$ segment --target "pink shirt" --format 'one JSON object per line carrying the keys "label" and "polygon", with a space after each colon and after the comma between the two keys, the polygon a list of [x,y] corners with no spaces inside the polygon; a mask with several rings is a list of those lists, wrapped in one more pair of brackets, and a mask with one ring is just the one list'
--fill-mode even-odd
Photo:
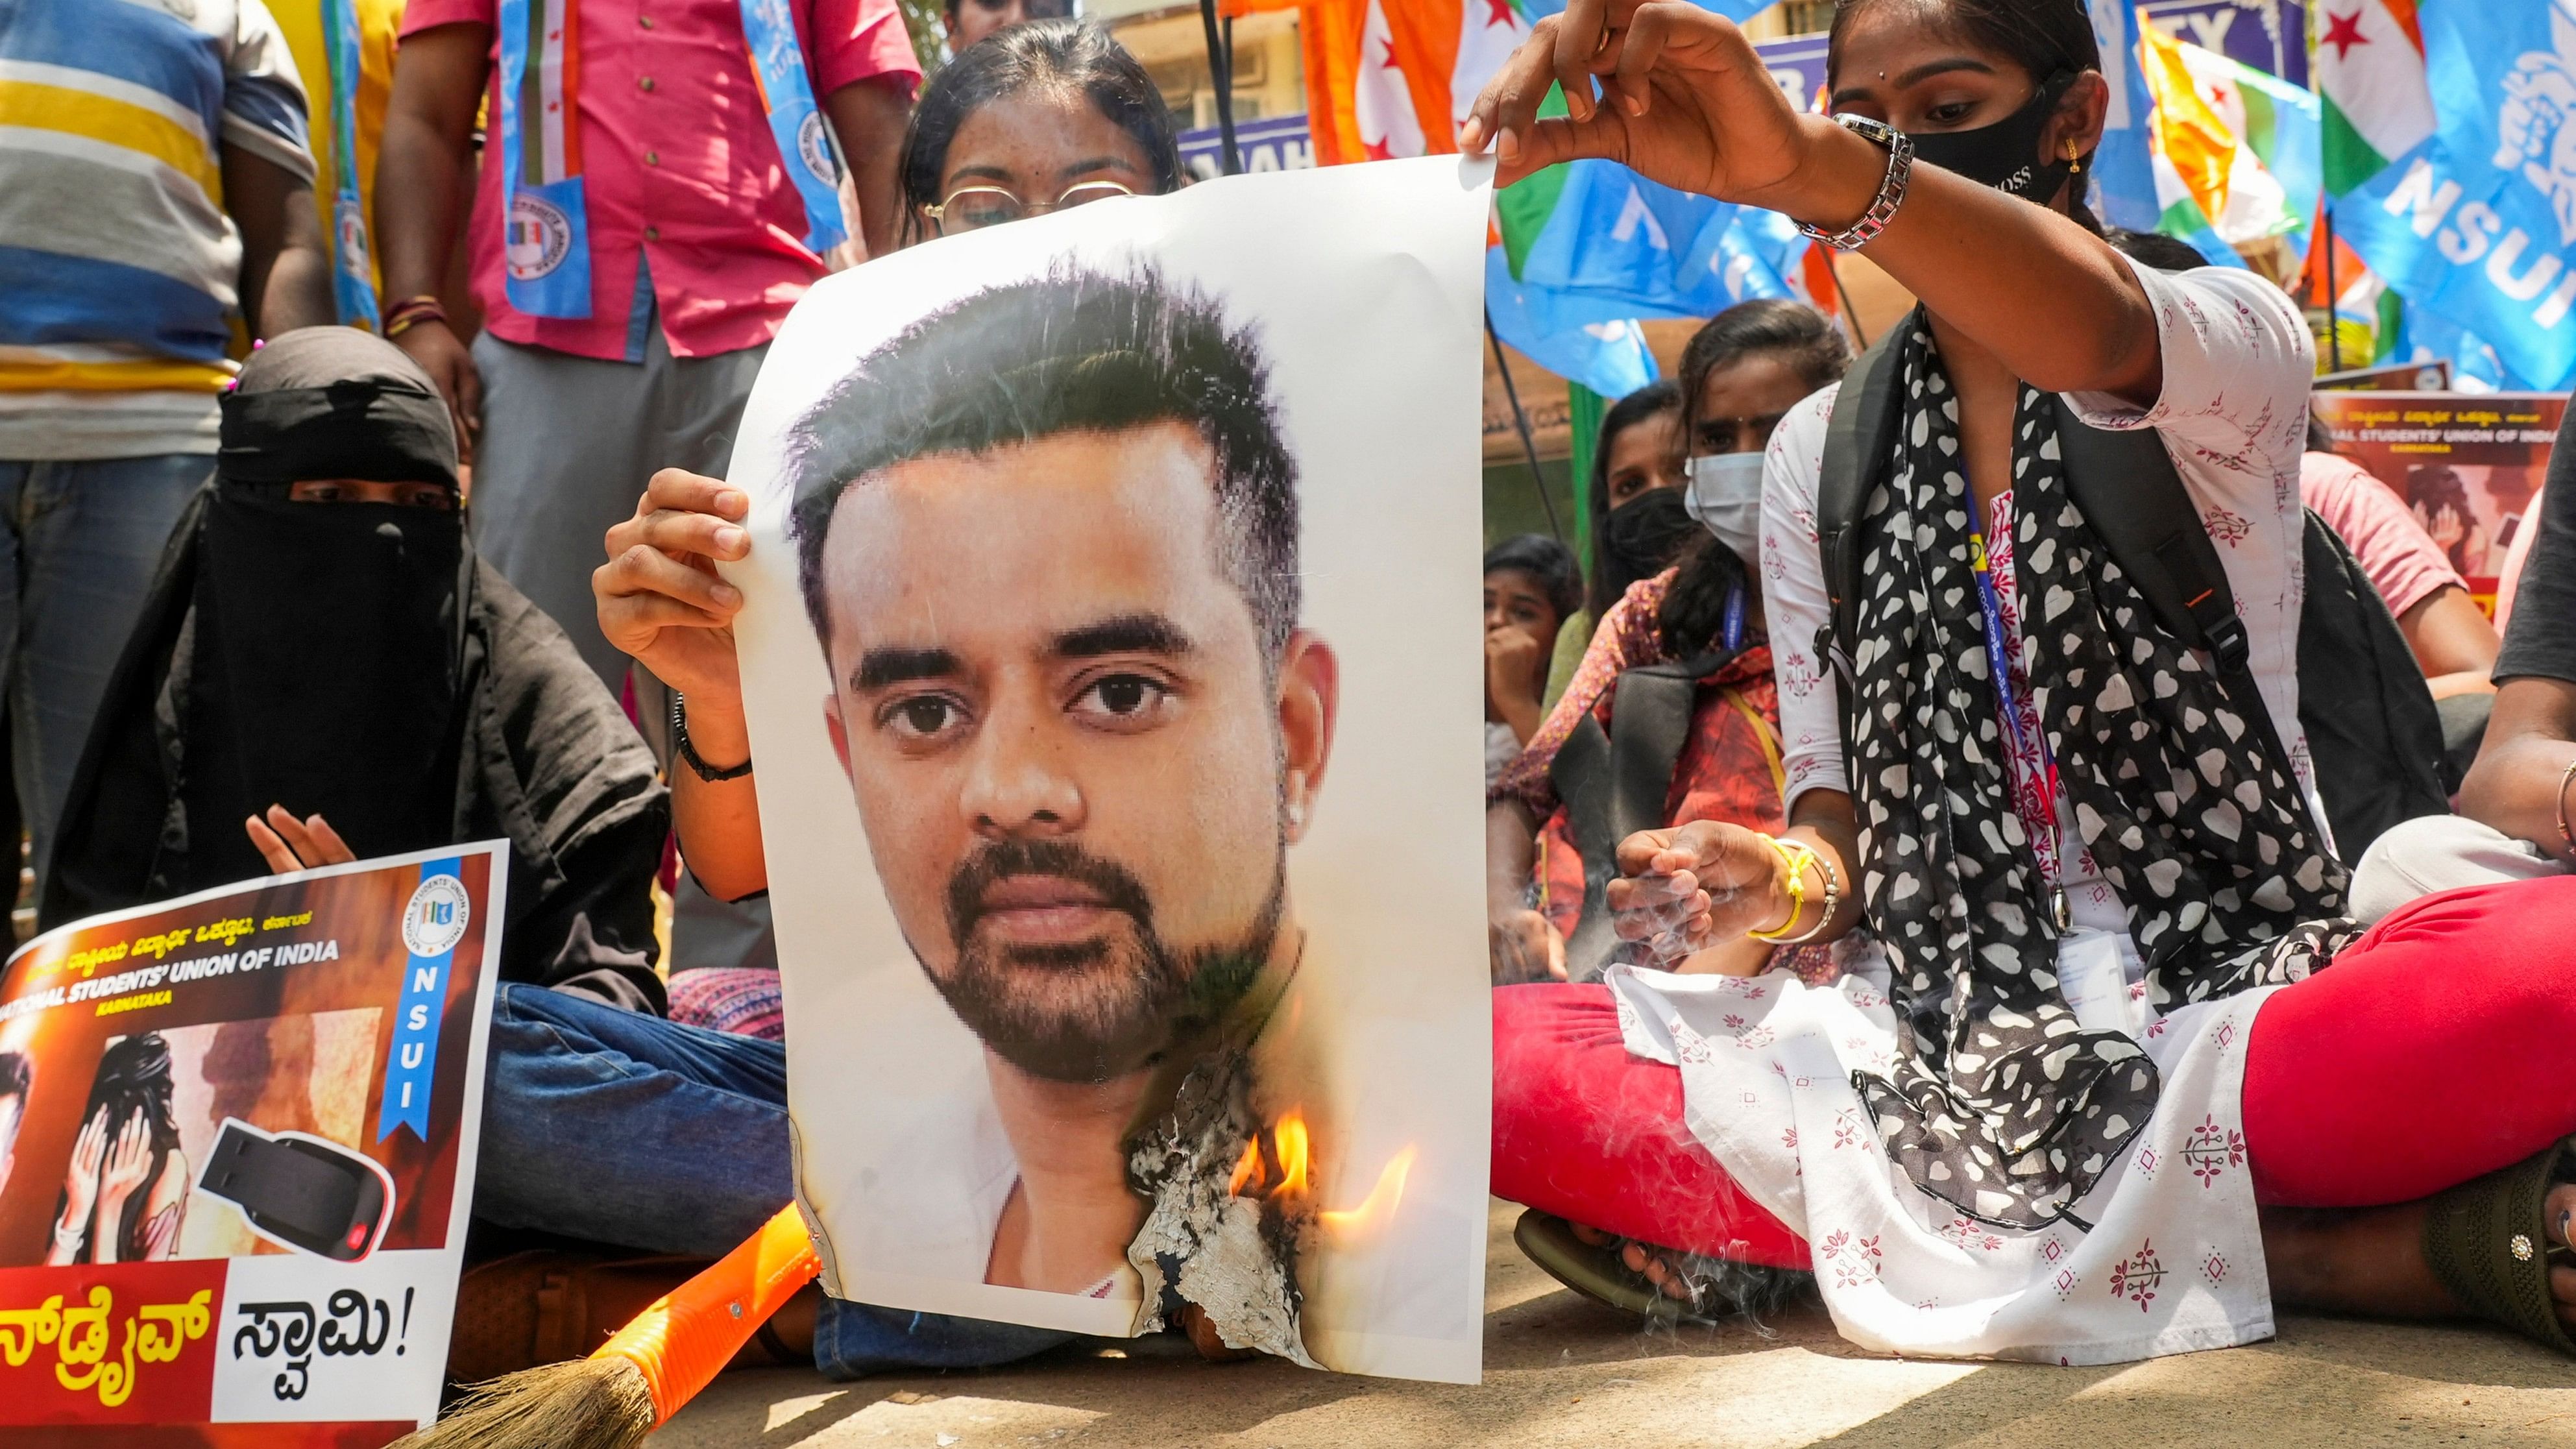
{"label": "pink shirt", "polygon": [[2445,586],[2467,587],[2442,550],[2391,488],[2355,463],[2334,454],[2311,451],[2302,456],[2300,482],[2304,505],[2318,514],[2348,546],[2392,614],[2398,616]]}
{"label": "pink shirt", "polygon": [[[592,316],[573,320],[529,317],[507,304],[502,255],[500,137],[490,133],[470,226],[472,284],[489,330],[505,340],[603,360],[628,358],[640,259],[649,263],[653,300],[670,351],[679,357],[718,354],[765,343],[824,265],[802,242],[807,227],[800,195],[788,176],[757,93],[737,0],[580,0],[579,115],[592,267]],[[920,68],[894,0],[789,0],[818,104],[844,85],[880,77],[911,90]],[[495,27],[498,0],[409,0],[403,35],[460,22]],[[497,121],[497,97],[486,108]]]}

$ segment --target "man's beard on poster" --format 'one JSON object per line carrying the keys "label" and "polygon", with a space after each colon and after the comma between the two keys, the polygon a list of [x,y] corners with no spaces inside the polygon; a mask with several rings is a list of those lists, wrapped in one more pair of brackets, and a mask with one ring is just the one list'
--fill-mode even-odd
{"label": "man's beard on poster", "polygon": [[[948,1004],[988,1047],[1018,1068],[1044,1080],[1073,1083],[1099,1082],[1140,1069],[1180,1040],[1213,1024],[1246,993],[1270,955],[1284,914],[1285,832],[1273,839],[1275,866],[1266,898],[1242,934],[1233,939],[1177,951],[1157,933],[1151,897],[1127,868],[1063,840],[1005,840],[980,848],[957,867],[950,882],[946,912],[955,961],[947,977],[925,970]],[[977,939],[985,895],[998,881],[1028,875],[1061,877],[1095,891],[1105,909],[1128,917],[1129,926],[1081,942],[996,948]],[[1057,994],[1068,984],[1080,994],[1068,1003]]]}

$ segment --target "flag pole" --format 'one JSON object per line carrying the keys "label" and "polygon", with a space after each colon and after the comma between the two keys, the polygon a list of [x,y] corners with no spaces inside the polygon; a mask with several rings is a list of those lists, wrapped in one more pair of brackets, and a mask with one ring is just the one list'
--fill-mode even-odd
{"label": "flag pole", "polygon": [[1242,168],[1233,113],[1232,90],[1232,58],[1230,44],[1221,41],[1215,0],[1198,0],[1211,75],[1214,82],[1224,175],[1241,174]]}
{"label": "flag pole", "polygon": [[1535,488],[1552,534],[1561,543],[1564,538],[1563,529],[1545,485],[1530,426],[1520,401],[1502,348],[1488,309],[1484,315],[1484,325]]}
{"label": "flag pole", "polygon": [[2323,235],[2325,284],[2328,295],[2327,308],[2327,341],[2330,372],[2342,372],[2340,355],[2338,307],[2339,295],[2335,275],[2335,234],[2331,206],[2330,202],[2320,207]]}

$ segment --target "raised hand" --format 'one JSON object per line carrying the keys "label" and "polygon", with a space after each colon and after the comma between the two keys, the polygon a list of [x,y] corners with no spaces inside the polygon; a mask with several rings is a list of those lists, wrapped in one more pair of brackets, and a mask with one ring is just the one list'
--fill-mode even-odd
{"label": "raised hand", "polygon": [[1659,955],[1675,957],[1736,939],[1753,930],[1783,926],[1792,903],[1781,876],[1781,858],[1762,834],[1728,822],[1698,821],[1675,828],[1634,833],[1619,843],[1616,859],[1623,878],[1609,882],[1605,895],[1617,936],[1657,944]]}
{"label": "raised hand", "polygon": [[[1829,220],[1810,213],[1818,200],[1831,195],[1800,175],[1810,153],[1840,128],[1798,114],[1735,24],[1681,0],[1572,0],[1563,14],[1543,19],[1480,93],[1458,135],[1459,150],[1474,155],[1492,143],[1499,163],[1497,181],[1506,185],[1550,164],[1588,157],[1618,161],[1661,183],[1721,199],[1767,206],[1805,220]],[[1552,84],[1563,86],[1568,115],[1541,120],[1536,113]],[[1873,175],[1845,216],[1829,219],[1846,223],[1867,206],[1876,179]]]}
{"label": "raised hand", "polygon": [[692,735],[705,742],[701,716],[716,710],[739,715],[740,686],[732,623],[744,600],[738,590],[719,576],[715,565],[748,557],[747,494],[721,481],[673,468],[654,473],[633,517],[612,527],[605,536],[608,559],[593,575],[599,623],[606,638],[689,698]]}
{"label": "raised hand", "polygon": [[244,829],[272,871],[282,874],[323,865],[348,863],[356,859],[354,852],[319,813],[300,822],[281,805],[272,804],[265,817],[247,816]]}
{"label": "raised hand", "polygon": [[1542,705],[1545,665],[1538,637],[1526,628],[1514,623],[1490,629],[1485,636],[1486,694],[1523,743],[1535,734],[1544,717]]}

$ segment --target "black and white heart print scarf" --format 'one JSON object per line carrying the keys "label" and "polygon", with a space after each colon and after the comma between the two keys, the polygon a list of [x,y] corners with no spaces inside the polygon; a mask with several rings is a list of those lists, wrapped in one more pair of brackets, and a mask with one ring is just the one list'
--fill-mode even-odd
{"label": "black and white heart print scarf", "polygon": [[[1924,327],[1900,342],[1904,397],[1893,471],[1864,501],[1855,669],[1846,718],[1869,922],[1893,956],[1894,1004],[1908,1036],[1888,1077],[1857,1077],[1891,1158],[1920,1189],[1991,1225],[2030,1228],[2061,1219],[2146,1124],[2161,1086],[2153,1061],[2124,1034],[2081,1031],[2058,989],[2055,918],[2011,789],[1969,550],[1971,495],[1958,447],[1957,402]],[[2124,902],[2157,1010],[2307,975],[2358,932],[2342,919],[2347,873],[2317,838],[2298,786],[2252,714],[2266,706],[2167,633],[2069,499],[2051,397],[2024,387],[2015,416],[2013,487],[2023,669],[2085,847]]]}

